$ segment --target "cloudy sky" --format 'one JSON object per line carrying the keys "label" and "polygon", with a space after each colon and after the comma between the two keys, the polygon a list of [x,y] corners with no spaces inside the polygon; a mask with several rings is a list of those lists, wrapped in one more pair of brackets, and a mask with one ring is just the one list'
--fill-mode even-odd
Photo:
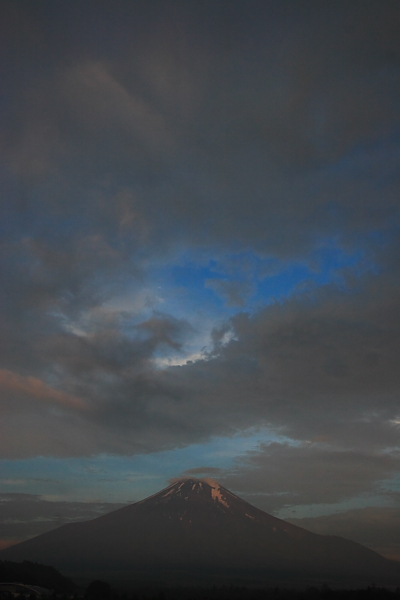
{"label": "cloudy sky", "polygon": [[71,520],[86,519],[156,492],[178,475],[210,476],[258,507],[317,531],[342,534],[400,559],[400,241],[400,5],[398,0],[79,0],[0,0],[2,35],[0,285],[0,536],[3,546]]}

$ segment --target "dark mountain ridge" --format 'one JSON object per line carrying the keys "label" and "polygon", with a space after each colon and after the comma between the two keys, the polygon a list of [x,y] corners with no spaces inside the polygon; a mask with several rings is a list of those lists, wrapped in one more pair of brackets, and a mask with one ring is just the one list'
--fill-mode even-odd
{"label": "dark mountain ridge", "polygon": [[19,563],[5,560],[7,561],[0,561],[0,582],[17,582],[30,585],[39,586],[45,589],[52,590],[57,593],[72,593],[76,591],[77,586],[68,578],[63,576],[53,567],[26,561]]}
{"label": "dark mountain ridge", "polygon": [[151,497],[89,521],[64,525],[57,529],[26,541],[0,552],[0,558],[15,560],[32,560],[50,564],[68,574],[99,573],[130,573],[132,577],[163,577],[190,581],[193,573],[213,573],[218,580],[220,573],[234,573],[235,580],[248,581],[253,578],[305,578],[339,579],[399,585],[400,581],[400,563],[395,563],[356,543],[339,537],[318,535],[274,517],[252,506],[212,480],[188,478],[178,481]]}

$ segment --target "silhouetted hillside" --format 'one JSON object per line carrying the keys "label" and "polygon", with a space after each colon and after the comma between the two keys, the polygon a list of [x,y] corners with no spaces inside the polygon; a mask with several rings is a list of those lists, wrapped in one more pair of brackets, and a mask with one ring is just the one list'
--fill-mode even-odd
{"label": "silhouetted hillside", "polygon": [[54,567],[27,561],[20,563],[8,561],[0,561],[0,582],[16,582],[39,586],[60,593],[74,592],[76,588],[76,584],[68,578],[60,574]]}

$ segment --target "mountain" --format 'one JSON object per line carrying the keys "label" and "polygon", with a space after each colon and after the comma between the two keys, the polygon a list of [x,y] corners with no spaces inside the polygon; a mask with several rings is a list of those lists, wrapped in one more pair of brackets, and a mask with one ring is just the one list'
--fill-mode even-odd
{"label": "mountain", "polygon": [[226,581],[245,582],[274,580],[334,580],[400,584],[400,565],[356,543],[339,537],[318,535],[274,517],[252,506],[212,480],[188,478],[177,481],[151,497],[89,521],[68,524],[0,552],[0,559],[36,561],[52,565],[69,575],[106,575],[110,578],[155,579],[169,581]]}

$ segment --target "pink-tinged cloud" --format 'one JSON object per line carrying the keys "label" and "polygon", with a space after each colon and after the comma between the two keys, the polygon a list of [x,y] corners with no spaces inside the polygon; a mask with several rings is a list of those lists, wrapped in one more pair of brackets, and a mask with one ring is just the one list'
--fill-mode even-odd
{"label": "pink-tinged cloud", "polygon": [[5,369],[0,369],[0,389],[9,392],[23,393],[36,399],[41,401],[59,404],[71,408],[82,410],[88,409],[86,403],[79,397],[65,393],[50,386],[39,379],[30,376],[26,377]]}

